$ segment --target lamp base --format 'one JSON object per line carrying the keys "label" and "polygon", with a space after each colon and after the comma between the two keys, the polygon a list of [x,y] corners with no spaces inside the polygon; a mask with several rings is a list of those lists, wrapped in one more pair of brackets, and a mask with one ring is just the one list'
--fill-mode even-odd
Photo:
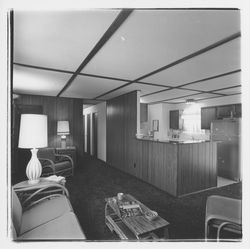
{"label": "lamp base", "polygon": [[61,137],[61,148],[65,149],[66,147],[66,135],[65,138]]}
{"label": "lamp base", "polygon": [[39,182],[39,179],[41,175],[42,171],[41,163],[40,162],[37,157],[37,153],[38,149],[33,148],[31,151],[32,155],[30,160],[27,166],[26,171],[27,178],[29,179],[29,184],[35,184]]}

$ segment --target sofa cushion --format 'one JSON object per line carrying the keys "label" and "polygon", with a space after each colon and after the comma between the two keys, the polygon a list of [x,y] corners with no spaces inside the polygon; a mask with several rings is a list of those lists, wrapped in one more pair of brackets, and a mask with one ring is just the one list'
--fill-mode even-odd
{"label": "sofa cushion", "polygon": [[23,212],[21,225],[20,232],[19,234],[23,234],[23,233],[28,231],[49,221],[54,219],[62,215],[67,212],[72,211],[72,209],[71,205],[67,197],[63,196],[53,198],[48,200],[45,200],[40,203],[33,206],[29,209],[24,212]]}
{"label": "sofa cushion", "polygon": [[72,212],[68,212],[61,216],[38,227],[30,231],[25,233],[17,239],[24,240],[49,240],[47,239],[56,240],[63,240],[82,239],[86,239],[86,238],[82,230],[74,213]]}

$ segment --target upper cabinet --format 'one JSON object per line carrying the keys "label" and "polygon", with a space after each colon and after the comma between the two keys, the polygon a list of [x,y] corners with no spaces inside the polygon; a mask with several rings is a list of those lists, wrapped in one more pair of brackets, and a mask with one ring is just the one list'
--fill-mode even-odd
{"label": "upper cabinet", "polygon": [[237,117],[241,117],[242,116],[241,112],[242,114],[242,108],[241,104],[237,104],[235,105],[234,116]]}
{"label": "upper cabinet", "polygon": [[233,117],[234,111],[234,105],[225,105],[221,106],[218,106],[217,109],[217,119],[220,119]]}
{"label": "upper cabinet", "polygon": [[240,118],[241,116],[241,104],[233,104],[231,105],[215,106],[211,107],[207,107],[201,108],[201,129],[210,129],[211,122],[214,120],[220,119],[233,117],[234,118]]}
{"label": "upper cabinet", "polygon": [[216,120],[216,107],[204,107],[206,108],[201,108],[201,129],[210,129],[211,122],[214,120]]}
{"label": "upper cabinet", "polygon": [[140,122],[147,122],[148,120],[148,105],[143,103],[140,103]]}

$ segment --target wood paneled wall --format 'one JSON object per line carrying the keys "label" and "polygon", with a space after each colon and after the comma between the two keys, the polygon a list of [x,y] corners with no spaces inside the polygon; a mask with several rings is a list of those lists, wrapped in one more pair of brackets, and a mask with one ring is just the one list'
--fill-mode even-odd
{"label": "wood paneled wall", "polygon": [[175,144],[164,142],[135,139],[137,120],[137,92],[132,92],[107,101],[107,163],[119,169],[139,178],[175,196],[185,195],[185,194],[216,186],[217,176],[217,167],[216,142],[211,142],[192,144]]}
{"label": "wood paneled wall", "polygon": [[57,120],[68,120],[70,127],[70,135],[67,136],[67,146],[76,146],[77,150],[77,159],[79,167],[81,164],[83,153],[83,111],[82,113],[83,104],[81,99],[65,98],[61,98],[45,96],[29,95],[20,95],[20,97],[15,100],[14,105],[31,105],[42,106],[43,114],[46,114],[48,117],[48,147],[61,147],[61,141],[60,136],[57,135]]}
{"label": "wood paneled wall", "polygon": [[136,153],[136,145],[135,138],[137,122],[137,92],[135,91],[130,93],[123,95],[107,101],[107,163],[124,171],[133,174],[134,170],[134,160]]}
{"label": "wood paneled wall", "polygon": [[178,145],[178,196],[183,195],[190,193],[195,192],[217,186],[217,142],[203,142],[205,143],[183,144]]}

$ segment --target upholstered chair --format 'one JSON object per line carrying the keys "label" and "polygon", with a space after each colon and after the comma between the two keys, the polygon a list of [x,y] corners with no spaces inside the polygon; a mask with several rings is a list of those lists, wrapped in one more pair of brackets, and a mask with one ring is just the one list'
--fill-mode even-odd
{"label": "upholstered chair", "polygon": [[38,150],[38,158],[40,161],[42,165],[42,176],[57,175],[68,176],[73,175],[74,171],[74,163],[71,157],[67,155],[60,154],[56,154],[54,148],[43,148]]}

